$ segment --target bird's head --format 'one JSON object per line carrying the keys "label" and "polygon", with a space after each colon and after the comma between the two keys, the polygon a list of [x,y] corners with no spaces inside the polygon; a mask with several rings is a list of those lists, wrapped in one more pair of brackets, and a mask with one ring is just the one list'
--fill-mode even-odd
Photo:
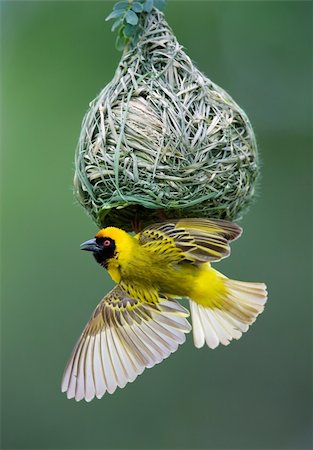
{"label": "bird's head", "polygon": [[125,257],[129,251],[131,246],[132,241],[132,237],[124,231],[114,227],[108,227],[103,229],[102,229],[96,234],[95,238],[89,240],[81,244],[80,248],[83,250],[92,252],[97,262],[103,266],[107,268],[109,263],[113,260],[119,263],[119,259]]}

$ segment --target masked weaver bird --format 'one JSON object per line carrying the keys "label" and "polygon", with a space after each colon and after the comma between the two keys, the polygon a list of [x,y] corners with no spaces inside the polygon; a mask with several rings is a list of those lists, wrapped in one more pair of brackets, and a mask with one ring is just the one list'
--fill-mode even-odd
{"label": "masked weaver bird", "polygon": [[198,349],[206,344],[213,350],[220,344],[228,345],[232,339],[239,339],[263,310],[267,297],[266,284],[235,281],[229,279],[211,267],[211,262],[220,260],[230,254],[229,242],[239,237],[242,230],[238,225],[223,220],[183,219],[153,225],[133,236],[118,228],[108,227],[99,231],[95,238],[82,243],[81,249],[92,252],[97,262],[107,270],[117,286],[102,299],[85,328],[74,349],[63,376],[62,391],[66,391],[68,398],[91,400],[95,397],[100,398],[107,392],[112,394],[118,387],[123,388],[128,382],[132,382],[146,368],[152,367],[173,353],[185,340],[185,334],[192,329],[187,319],[189,312],[176,300],[184,297],[189,299],[194,343]]}

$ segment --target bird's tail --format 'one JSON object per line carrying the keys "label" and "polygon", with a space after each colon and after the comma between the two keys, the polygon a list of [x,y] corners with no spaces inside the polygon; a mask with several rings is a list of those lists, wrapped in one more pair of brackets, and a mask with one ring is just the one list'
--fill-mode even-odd
{"label": "bird's tail", "polygon": [[192,319],[194,344],[198,348],[202,347],[205,343],[212,349],[216,348],[219,344],[228,345],[232,339],[239,339],[242,335],[256,319],[259,314],[263,312],[267,297],[266,285],[262,283],[242,282],[228,279],[218,272],[214,271],[224,286],[223,292],[215,303],[210,302],[210,306],[204,306],[203,302],[197,302],[190,300],[191,317]]}

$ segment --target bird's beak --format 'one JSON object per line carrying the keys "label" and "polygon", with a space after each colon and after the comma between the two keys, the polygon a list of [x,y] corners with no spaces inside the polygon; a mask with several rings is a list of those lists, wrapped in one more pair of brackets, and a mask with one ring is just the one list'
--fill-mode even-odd
{"label": "bird's beak", "polygon": [[89,251],[93,252],[97,252],[100,250],[100,246],[96,243],[96,239],[93,238],[93,239],[88,240],[81,244],[80,247],[81,250]]}

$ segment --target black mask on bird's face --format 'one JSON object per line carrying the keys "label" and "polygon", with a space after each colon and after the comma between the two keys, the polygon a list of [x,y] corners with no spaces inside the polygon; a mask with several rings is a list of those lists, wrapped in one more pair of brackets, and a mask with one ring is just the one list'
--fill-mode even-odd
{"label": "black mask on bird's face", "polygon": [[98,263],[106,268],[108,260],[114,257],[116,248],[114,240],[108,237],[96,237],[98,238],[91,239],[81,244],[81,250],[89,251],[93,252],[93,255]]}

